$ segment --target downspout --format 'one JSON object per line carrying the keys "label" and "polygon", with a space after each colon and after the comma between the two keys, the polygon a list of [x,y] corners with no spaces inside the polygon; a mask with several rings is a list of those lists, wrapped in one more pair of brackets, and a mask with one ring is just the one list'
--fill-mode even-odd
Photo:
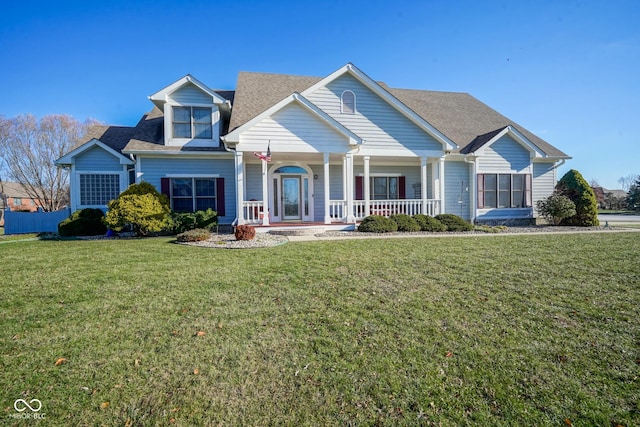
{"label": "downspout", "polygon": [[237,181],[238,173],[238,167],[235,156],[236,150],[228,147],[227,142],[225,136],[221,136],[220,138],[223,144],[225,151],[230,152],[234,154],[234,163],[235,177],[236,175],[235,182],[235,186],[236,195],[235,193],[236,205],[236,216],[232,223],[232,227],[238,225],[238,185]]}
{"label": "downspout", "polygon": [[476,188],[477,184],[476,171],[476,167],[475,158],[471,156],[465,156],[464,159],[465,163],[471,164],[470,185],[470,211],[471,223],[475,225],[475,221],[477,210],[477,204],[476,200],[477,196],[477,190]]}

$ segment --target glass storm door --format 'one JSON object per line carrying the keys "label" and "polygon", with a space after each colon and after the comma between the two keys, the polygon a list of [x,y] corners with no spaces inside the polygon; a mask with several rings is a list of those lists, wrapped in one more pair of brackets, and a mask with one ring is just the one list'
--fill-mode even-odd
{"label": "glass storm door", "polygon": [[301,178],[298,176],[282,176],[281,180],[282,186],[283,208],[283,220],[301,220]]}

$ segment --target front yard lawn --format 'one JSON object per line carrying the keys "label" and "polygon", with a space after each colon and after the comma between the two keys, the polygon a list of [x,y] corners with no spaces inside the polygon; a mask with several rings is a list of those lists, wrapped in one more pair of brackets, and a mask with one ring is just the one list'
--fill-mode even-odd
{"label": "front yard lawn", "polygon": [[174,245],[169,238],[98,241],[31,241],[0,245],[2,269],[0,308],[0,402],[7,425],[26,425],[13,405],[17,399],[41,401],[45,425],[178,425],[497,425],[639,425],[640,415],[640,235],[636,233],[601,233],[595,234],[385,239],[296,243],[265,249],[235,251]]}

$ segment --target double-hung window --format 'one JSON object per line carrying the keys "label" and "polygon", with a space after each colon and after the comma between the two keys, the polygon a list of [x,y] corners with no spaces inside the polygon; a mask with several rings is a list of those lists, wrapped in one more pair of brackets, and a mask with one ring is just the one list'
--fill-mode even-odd
{"label": "double-hung window", "polygon": [[171,178],[170,183],[170,196],[172,209],[177,212],[192,212],[200,210],[205,210],[209,208],[217,211],[217,191],[216,178]]}
{"label": "double-hung window", "polygon": [[527,174],[478,174],[478,208],[523,208],[532,206],[531,197],[531,175]]}
{"label": "double-hung window", "polygon": [[370,199],[373,200],[395,200],[399,198],[399,187],[398,185],[399,177],[375,176],[377,177],[371,177],[370,192],[371,192]]}
{"label": "double-hung window", "polygon": [[198,139],[212,139],[212,109],[205,107],[173,107],[173,138]]}

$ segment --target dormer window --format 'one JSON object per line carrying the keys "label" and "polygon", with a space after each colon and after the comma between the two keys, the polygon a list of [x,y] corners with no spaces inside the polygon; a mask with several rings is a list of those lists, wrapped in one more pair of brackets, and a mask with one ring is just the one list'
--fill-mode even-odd
{"label": "dormer window", "polygon": [[196,139],[212,139],[212,108],[200,107],[176,107],[173,107],[173,138]]}
{"label": "dormer window", "polygon": [[347,114],[355,114],[356,110],[356,100],[355,95],[351,90],[347,90],[342,93],[341,100],[341,112]]}

